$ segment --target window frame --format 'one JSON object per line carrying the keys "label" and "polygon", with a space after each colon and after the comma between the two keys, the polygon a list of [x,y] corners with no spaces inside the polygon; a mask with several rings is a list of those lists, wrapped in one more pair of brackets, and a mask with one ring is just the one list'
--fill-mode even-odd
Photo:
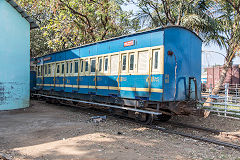
{"label": "window frame", "polygon": [[[75,75],[79,73],[79,60],[74,60],[73,63],[73,74]],[[76,66],[77,68],[77,72],[75,72],[76,70]],[[76,65],[77,62],[77,67]]]}
{"label": "window frame", "polygon": [[[60,75],[63,76],[64,76],[66,71],[66,67],[65,62],[60,62],[60,67],[61,65],[60,69],[61,67],[60,71]],[[63,68],[63,66],[64,66],[64,67]]]}
{"label": "window frame", "polygon": [[[121,72],[127,72],[128,70],[128,54],[126,53],[122,53],[121,56]],[[125,68],[123,71],[123,66],[124,68],[123,63],[123,57],[126,56],[125,63]]]}
{"label": "window frame", "polygon": [[[59,76],[61,73],[61,63],[56,63],[56,76]],[[59,72],[58,73],[58,71],[59,71]]]}
{"label": "window frame", "polygon": [[85,64],[83,59],[80,59],[80,67],[79,68],[80,74],[84,74],[84,73],[85,69],[84,71],[85,67],[84,69]]}
{"label": "window frame", "polygon": [[40,77],[41,75],[41,68],[39,64],[37,67],[37,77]]}
{"label": "window frame", "polygon": [[41,77],[45,76],[44,75],[44,65],[42,63],[41,68]]}
{"label": "window frame", "polygon": [[[95,74],[96,70],[96,62],[97,62],[96,58],[91,58],[90,61],[90,69],[89,67],[90,71],[88,71],[92,74]],[[92,71],[92,61],[94,61],[95,59],[95,69],[93,73]]]}
{"label": "window frame", "polygon": [[[104,73],[108,73],[109,71],[109,56],[104,56]],[[106,58],[107,60],[107,68],[106,65]],[[105,70],[106,69],[108,70]]]}
{"label": "window frame", "polygon": [[[136,72],[139,74],[148,74],[149,72],[149,60],[151,51],[148,49],[149,50],[143,49],[145,50],[139,50],[137,53],[137,59],[136,64],[137,62],[137,67]],[[146,56],[147,54],[147,59],[148,57],[146,64],[147,62],[146,66],[146,70],[142,71],[139,71],[139,67],[140,63],[139,60],[141,52],[142,53],[147,53]]]}
{"label": "window frame", "polygon": [[47,77],[48,75],[48,64],[44,64],[44,77]]}
{"label": "window frame", "polygon": [[[129,72],[132,73],[135,71],[136,65],[135,63],[136,57],[135,53],[129,53],[129,62],[128,66],[129,68]],[[131,71],[131,58],[132,54],[134,58],[133,61],[133,68]]]}
{"label": "window frame", "polygon": [[50,67],[53,65],[49,64],[48,65],[48,69],[47,67],[48,71],[48,76],[51,76],[52,69],[51,71],[52,68]]}
{"label": "window frame", "polygon": [[68,75],[69,73],[69,61],[65,61],[66,66],[65,67],[65,74]]}
{"label": "window frame", "polygon": [[73,72],[73,61],[72,60],[68,62],[70,63],[69,70],[69,76],[72,76]]}
{"label": "window frame", "polygon": [[[103,57],[98,57],[97,71],[99,72],[103,72]],[[101,64],[100,62],[101,59]],[[101,69],[101,70],[100,71],[100,69]]]}
{"label": "window frame", "polygon": [[[120,65],[120,60],[121,58],[119,52],[118,54],[114,53],[116,54],[112,54],[110,57],[110,62],[109,67],[110,65],[109,73],[112,75],[118,75],[119,73],[119,68],[122,67],[118,65]],[[112,59],[115,55],[117,59],[116,71],[113,71],[112,63],[115,63],[111,61],[113,60]]]}
{"label": "window frame", "polygon": [[[155,72],[160,71],[160,49],[154,49],[152,52],[152,71]],[[156,58],[155,53],[158,52],[157,63],[157,68],[155,68],[155,64]]]}
{"label": "window frame", "polygon": [[[85,59],[84,68],[84,73],[87,74],[89,73],[89,59]],[[86,69],[87,69],[87,70],[86,71]]]}
{"label": "window frame", "polygon": [[54,77],[56,69],[56,63],[52,63],[51,66],[51,75],[49,75]]}

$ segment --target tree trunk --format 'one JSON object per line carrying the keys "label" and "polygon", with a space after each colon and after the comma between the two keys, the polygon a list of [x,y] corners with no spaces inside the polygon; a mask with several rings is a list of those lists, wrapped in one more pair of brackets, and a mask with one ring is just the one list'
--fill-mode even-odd
{"label": "tree trunk", "polygon": [[[235,55],[232,49],[228,50],[226,61],[222,68],[220,77],[219,81],[215,87],[214,88],[212,92],[212,95],[217,95],[219,93],[220,89],[220,88],[223,84],[225,80],[229,67],[231,67],[232,61],[235,56]],[[204,104],[204,106],[210,106],[212,105],[208,102],[211,102],[211,98],[209,96]]]}
{"label": "tree trunk", "polygon": [[212,95],[217,95],[219,93],[220,89],[224,82],[229,68],[230,66],[231,65],[224,64],[222,69],[221,72],[220,78],[218,83],[217,84],[214,88],[212,92]]}

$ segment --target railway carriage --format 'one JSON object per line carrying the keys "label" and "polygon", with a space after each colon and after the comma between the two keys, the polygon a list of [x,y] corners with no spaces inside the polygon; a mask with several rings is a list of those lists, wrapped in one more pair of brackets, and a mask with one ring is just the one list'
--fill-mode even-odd
{"label": "railway carriage", "polygon": [[110,108],[114,112],[118,111],[129,116],[138,118],[142,121],[147,121],[152,120],[153,114],[163,120],[168,120],[172,114],[185,114],[202,113],[202,110],[196,109],[196,101],[200,99],[201,85],[201,51],[202,41],[196,34],[189,30],[182,27],[172,26],[170,27],[160,28],[115,38],[94,43],[50,54],[45,56],[36,58],[37,66],[36,91],[38,96],[42,96],[62,102],[71,100],[75,104],[80,103],[84,103],[103,106]]}

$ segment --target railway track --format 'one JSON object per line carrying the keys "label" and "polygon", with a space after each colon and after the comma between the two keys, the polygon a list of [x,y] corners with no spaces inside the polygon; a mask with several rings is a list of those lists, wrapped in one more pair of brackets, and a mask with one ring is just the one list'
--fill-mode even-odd
{"label": "railway track", "polygon": [[[192,139],[201,141],[218,145],[235,149],[240,151],[240,145],[238,145],[226,142],[213,139],[205,137],[189,134],[177,131],[171,130],[167,128],[157,125],[153,125],[139,124],[142,126],[146,127],[146,128],[158,130],[163,132],[166,133],[183,136],[184,137],[190,138]],[[161,124],[165,124],[164,123],[176,126],[182,128],[189,128],[199,130],[206,132],[207,132],[219,135],[224,133],[224,131],[208,128],[197,126],[186,124],[174,122],[161,122]],[[132,120],[122,117],[120,118],[128,121],[132,123],[134,122],[135,123],[140,124],[136,122]]]}
{"label": "railway track", "polygon": [[180,132],[169,130],[165,128],[157,126],[151,126],[153,125],[147,127],[150,128],[154,129],[167,133],[178,135],[185,137],[186,137],[197,140],[210,143],[223,146],[232,148],[236,149],[240,151],[240,145],[238,145],[222,141],[212,139],[200,136],[199,136],[188,134],[181,132]]}
{"label": "railway track", "polygon": [[[142,126],[143,127],[151,129],[154,129],[162,132],[171,134],[178,135],[196,140],[197,140],[201,141],[218,145],[235,149],[240,151],[240,145],[235,144],[226,142],[225,141],[221,141],[214,139],[196,135],[189,134],[187,133],[181,132],[157,125],[155,125],[143,124],[132,119],[126,117],[120,116],[116,116],[119,118],[123,120],[128,122],[137,124]],[[224,131],[208,128],[197,126],[186,124],[174,122],[161,122],[161,124],[168,124],[182,128],[189,128],[202,131],[207,132],[218,135],[224,133]],[[109,113],[102,111],[104,110],[97,109],[98,114],[99,112],[103,113],[108,116],[115,117],[117,117]],[[70,102],[69,104],[63,104],[75,107],[79,107],[82,108],[80,106],[72,105]],[[85,108],[85,106],[84,105],[84,109],[90,111],[94,111],[93,109],[89,108]],[[237,137],[239,138],[238,135]],[[95,110],[96,112],[96,109]]]}

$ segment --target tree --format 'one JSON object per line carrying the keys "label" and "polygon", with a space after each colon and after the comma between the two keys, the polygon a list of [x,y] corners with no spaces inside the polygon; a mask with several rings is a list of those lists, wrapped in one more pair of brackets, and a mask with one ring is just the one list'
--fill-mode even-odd
{"label": "tree", "polygon": [[134,18],[139,20],[142,27],[151,28],[162,26],[173,25],[183,26],[194,31],[200,35],[204,38],[211,32],[215,32],[216,28],[216,24],[213,18],[213,13],[209,10],[213,2],[209,0],[174,0],[176,1],[168,0],[128,0],[136,5],[139,9],[139,10]]}
{"label": "tree", "polygon": [[[236,11],[238,14],[239,16],[240,14],[240,1],[238,0],[223,0],[225,1],[231,5]],[[221,3],[220,0],[219,3]]]}
{"label": "tree", "polygon": [[36,22],[40,27],[41,28],[37,29],[31,30],[30,39],[31,47],[30,51],[31,55],[31,57],[35,57],[37,56],[44,55],[53,51],[48,45],[48,41],[54,37],[48,36],[44,36],[45,29],[42,27],[47,25],[52,16],[51,11],[50,13],[50,8],[48,7],[49,3],[48,1],[39,1],[37,4],[36,1],[30,0],[16,0],[16,1]]}
{"label": "tree", "polygon": [[227,1],[218,1],[215,5],[217,15],[216,19],[218,23],[220,29],[217,35],[213,35],[209,37],[211,39],[219,44],[219,46],[223,47],[225,48],[227,53],[225,57],[225,62],[223,66],[223,69],[220,76],[220,79],[216,86],[214,87],[213,92],[214,95],[218,94],[219,91],[221,86],[223,85],[228,69],[232,66],[232,62],[235,57],[237,52],[239,51],[240,31],[240,14],[238,14],[237,10],[234,9],[233,5],[226,0]]}
{"label": "tree", "polygon": [[[33,51],[38,53],[34,55],[41,55],[49,53],[49,52],[58,51],[77,46],[98,41],[128,33],[130,32],[132,24],[128,17],[132,14],[121,10],[121,1],[113,0],[49,0],[45,0],[41,1],[35,0],[18,0],[18,3],[26,9],[31,16],[36,19],[40,26],[40,30],[31,31],[32,36],[31,43],[34,47]],[[43,48],[44,52],[41,52]]]}
{"label": "tree", "polygon": [[236,56],[236,53],[239,49],[240,32],[239,23],[239,16],[240,1],[238,0],[184,0],[178,0],[174,1],[168,0],[129,0],[133,3],[139,8],[139,12],[137,13],[136,17],[141,23],[142,27],[150,28],[162,26],[173,25],[178,25],[183,26],[194,31],[201,36],[205,43],[217,43],[220,47],[224,47],[227,52],[225,63],[221,75],[219,83],[216,86],[213,91],[213,94],[217,94],[225,79],[228,68],[231,66],[233,58]]}

